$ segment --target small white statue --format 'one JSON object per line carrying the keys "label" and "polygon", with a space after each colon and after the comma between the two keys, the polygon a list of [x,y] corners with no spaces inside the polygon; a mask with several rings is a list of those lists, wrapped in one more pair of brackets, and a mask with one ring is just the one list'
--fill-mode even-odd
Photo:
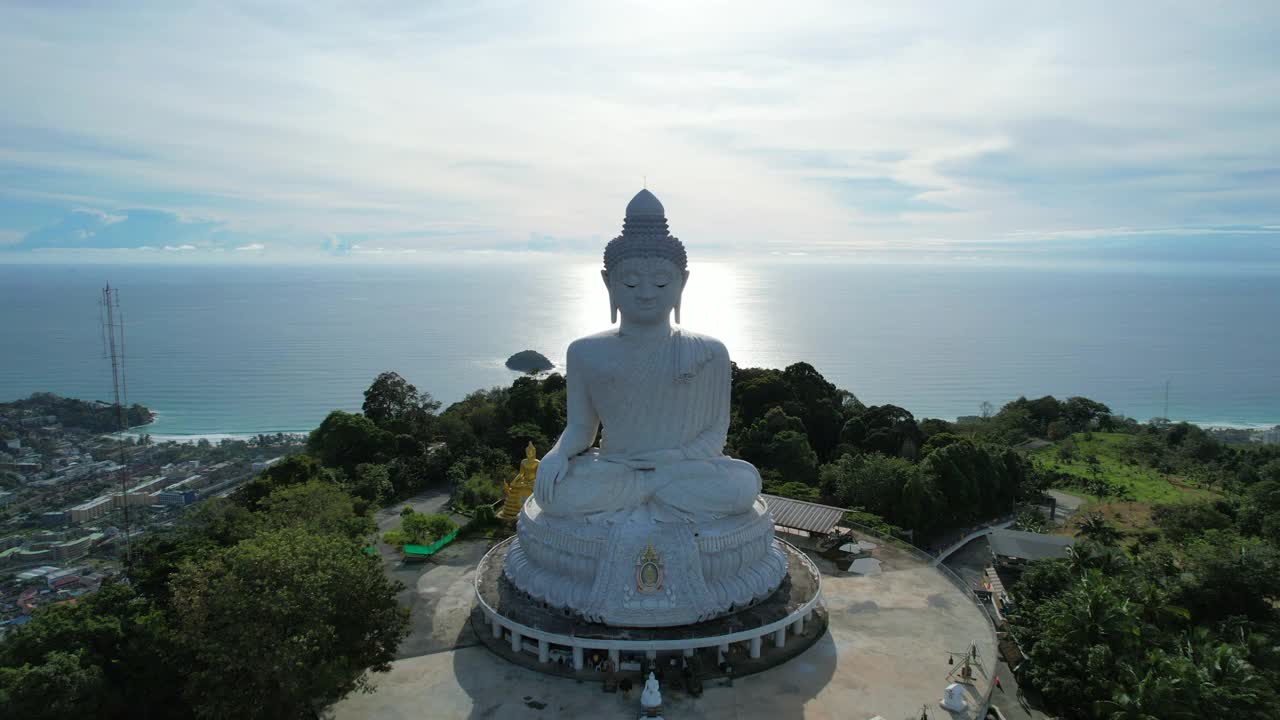
{"label": "small white statue", "polygon": [[650,672],[646,681],[640,698],[642,714],[642,717],[654,717],[657,713],[661,711],[662,700],[658,682],[654,673]]}
{"label": "small white statue", "polygon": [[966,710],[967,704],[964,695],[964,687],[958,683],[952,683],[945,688],[943,697],[940,702],[941,707],[950,711],[957,712]]}

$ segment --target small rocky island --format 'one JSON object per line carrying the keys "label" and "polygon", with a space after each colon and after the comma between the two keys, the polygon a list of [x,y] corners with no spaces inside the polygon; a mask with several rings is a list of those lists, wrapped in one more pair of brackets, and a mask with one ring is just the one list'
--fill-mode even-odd
{"label": "small rocky island", "polygon": [[548,371],[556,367],[549,359],[540,353],[533,350],[523,350],[509,357],[505,363],[506,367],[512,370],[527,373],[536,373]]}

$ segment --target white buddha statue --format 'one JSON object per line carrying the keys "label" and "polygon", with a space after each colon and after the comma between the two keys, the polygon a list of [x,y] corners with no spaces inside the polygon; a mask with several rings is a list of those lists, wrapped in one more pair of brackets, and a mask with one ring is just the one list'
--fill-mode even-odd
{"label": "white buddha statue", "polygon": [[[592,620],[625,625],[668,625],[701,621],[758,600],[775,590],[786,571],[786,561],[773,539],[772,519],[760,497],[761,479],[753,465],[722,454],[729,423],[731,369],[728,353],[720,341],[672,326],[671,315],[679,323],[682,292],[689,278],[685,248],[669,234],[662,204],[644,189],[628,204],[622,234],[606,246],[602,276],[609,292],[612,318],[619,327],[573,341],[567,352],[567,421],[565,430],[538,466],[533,495],[520,513],[517,543],[508,555],[506,574],[520,589],[547,602],[568,607]],[[600,447],[593,446],[603,423]]]}
{"label": "white buddha statue", "polygon": [[[622,315],[620,327],[575,340],[568,348],[566,369],[567,393],[567,427],[540,464],[533,492],[542,511],[551,515],[588,517],[646,507],[661,516],[703,521],[749,511],[761,491],[760,475],[751,464],[722,454],[729,425],[731,368],[727,350],[720,341],[671,326],[673,310],[678,321],[681,295],[689,276],[685,251],[680,241],[668,234],[662,205],[645,189],[628,206],[623,235],[607,244],[601,274],[609,293],[613,318]],[[593,448],[601,423],[605,426],[599,449]]]}

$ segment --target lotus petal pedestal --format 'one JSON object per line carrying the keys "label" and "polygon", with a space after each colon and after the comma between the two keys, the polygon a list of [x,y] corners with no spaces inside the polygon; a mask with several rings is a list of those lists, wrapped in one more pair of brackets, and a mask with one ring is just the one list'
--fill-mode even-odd
{"label": "lotus petal pedestal", "polygon": [[782,548],[775,539],[772,519],[764,500],[757,500],[751,511],[701,524],[659,521],[645,509],[596,522],[550,516],[542,512],[534,498],[529,498],[519,516],[517,537],[508,553],[504,569],[507,578],[521,591],[550,606],[571,611],[589,622],[632,627],[680,626],[703,622],[749,606],[769,596],[786,577],[788,563]]}

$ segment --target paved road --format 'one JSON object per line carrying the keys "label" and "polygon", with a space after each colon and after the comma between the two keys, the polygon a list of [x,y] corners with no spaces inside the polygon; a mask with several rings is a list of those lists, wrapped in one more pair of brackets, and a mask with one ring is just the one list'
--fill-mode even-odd
{"label": "paved road", "polygon": [[[1056,499],[1056,522],[1059,527],[1065,526],[1080,507],[1090,501],[1083,498],[1058,490],[1047,490],[1046,493]],[[1048,508],[1046,505],[1043,509],[1047,517]]]}
{"label": "paved road", "polygon": [[[468,621],[474,595],[473,582],[475,567],[488,548],[487,541],[456,541],[424,561],[404,562],[396,549],[378,540],[377,547],[382,557],[386,574],[405,585],[397,599],[401,605],[410,608],[411,632],[398,649],[396,658],[407,658],[477,644]],[[422,513],[441,512],[448,499],[447,491],[433,489],[378,512],[375,517],[381,534],[398,527],[400,510],[407,505]],[[454,520],[461,524],[467,519],[454,516]]]}

